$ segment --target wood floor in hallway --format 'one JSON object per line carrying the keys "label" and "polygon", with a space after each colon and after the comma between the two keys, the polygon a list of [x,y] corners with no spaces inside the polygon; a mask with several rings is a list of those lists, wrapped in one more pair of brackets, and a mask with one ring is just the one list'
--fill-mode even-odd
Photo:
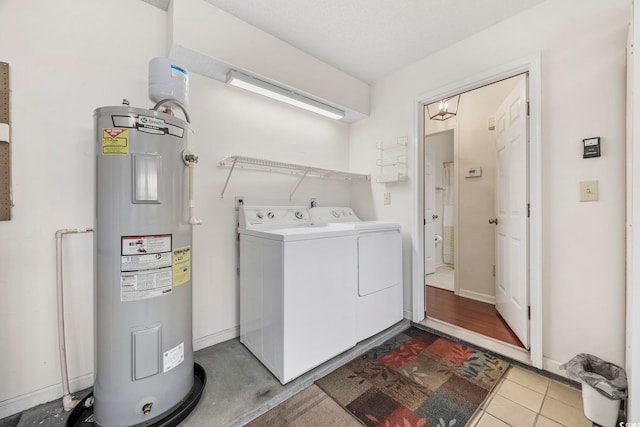
{"label": "wood floor in hallway", "polygon": [[524,348],[521,342],[498,313],[494,305],[458,296],[451,291],[444,290],[426,285],[426,315],[431,318],[437,319],[481,334],[519,347]]}

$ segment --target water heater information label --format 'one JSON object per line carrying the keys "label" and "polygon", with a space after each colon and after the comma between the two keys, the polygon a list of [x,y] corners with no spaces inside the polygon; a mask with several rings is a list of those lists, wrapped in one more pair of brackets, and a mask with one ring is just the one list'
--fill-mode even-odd
{"label": "water heater information label", "polygon": [[132,255],[155,254],[171,252],[172,247],[171,235],[135,236],[122,236],[122,255]]}
{"label": "water heater information label", "polygon": [[121,258],[121,271],[135,271],[156,269],[166,267],[171,267],[172,263],[171,255],[170,251],[165,253],[123,256]]}
{"label": "water heater information label", "polygon": [[165,373],[179,365],[184,361],[184,341],[177,346],[163,353],[163,373]]}
{"label": "water heater information label", "polygon": [[173,268],[174,280],[173,285],[178,286],[188,282],[191,278],[191,273],[190,245],[185,247],[178,248],[173,251]]}
{"label": "water heater information label", "polygon": [[121,273],[121,302],[133,301],[160,296],[172,292],[172,272],[171,268],[164,268],[166,269],[152,270],[141,272]]}
{"label": "water heater information label", "polygon": [[133,301],[161,296],[172,292],[174,281],[172,241],[172,235],[130,236],[121,236],[121,301]]}

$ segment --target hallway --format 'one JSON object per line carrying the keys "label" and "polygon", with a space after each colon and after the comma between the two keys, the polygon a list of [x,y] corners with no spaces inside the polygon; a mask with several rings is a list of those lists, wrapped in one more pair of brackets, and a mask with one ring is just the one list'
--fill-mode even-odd
{"label": "hallway", "polygon": [[426,316],[437,319],[513,345],[524,349],[522,344],[496,310],[494,305],[473,300],[455,295],[453,292],[436,288],[431,286],[425,286],[426,304]]}

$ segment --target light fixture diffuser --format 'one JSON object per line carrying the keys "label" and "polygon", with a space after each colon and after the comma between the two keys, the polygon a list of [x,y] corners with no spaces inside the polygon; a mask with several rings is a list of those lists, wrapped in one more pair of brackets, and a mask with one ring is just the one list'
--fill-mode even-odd
{"label": "light fixture diffuser", "polygon": [[300,94],[238,71],[233,70],[228,73],[226,81],[229,84],[290,104],[337,120],[342,119],[345,115],[344,111],[338,109],[315,100]]}

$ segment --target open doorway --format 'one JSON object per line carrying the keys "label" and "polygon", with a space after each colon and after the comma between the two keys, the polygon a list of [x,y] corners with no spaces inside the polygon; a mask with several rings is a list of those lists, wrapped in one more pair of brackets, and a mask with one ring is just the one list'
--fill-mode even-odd
{"label": "open doorway", "polygon": [[[425,278],[426,316],[448,323],[521,348],[528,348],[528,321],[509,314],[497,301],[500,297],[499,271],[512,268],[502,256],[500,242],[505,241],[497,230],[499,212],[504,210],[503,204],[514,199],[525,206],[528,193],[526,184],[527,166],[505,167],[517,157],[502,158],[505,144],[511,145],[526,137],[526,123],[521,121],[515,139],[504,142],[510,119],[518,120],[518,103],[526,104],[526,74],[521,74],[456,96],[456,113],[443,121],[441,115],[433,115],[433,109],[424,108],[424,154]],[[520,305],[528,306],[527,278],[525,274],[513,278],[516,296],[525,295]],[[513,330],[519,327],[524,331],[519,335]],[[523,181],[523,186],[510,185]],[[517,267],[510,273],[518,274]]]}
{"label": "open doorway", "polygon": [[[419,135],[415,150],[415,165],[417,222],[414,234],[417,243],[414,264],[414,296],[422,296],[422,301],[413,300],[413,320],[496,352],[538,367],[542,366],[542,333],[540,267],[540,173],[539,56],[519,61],[430,92],[420,98],[418,103]],[[428,307],[429,299],[442,309],[445,303],[428,294],[431,277],[437,279],[436,264],[444,250],[445,234],[453,241],[448,250],[453,259],[453,290],[431,285],[431,290],[446,292],[459,299],[492,307],[498,306],[502,317],[512,325],[514,312],[519,319],[510,327],[520,342],[497,337],[436,318],[439,314]],[[433,153],[428,139],[453,134],[453,181],[450,230],[445,233],[445,207],[451,200],[437,193],[446,193],[447,180],[444,160],[429,161]],[[431,120],[425,113],[425,106],[462,94],[456,116],[446,120]],[[473,307],[444,309],[447,314],[473,312]],[[503,95],[483,96],[478,94],[502,87]],[[523,130],[512,138],[510,126],[514,122]],[[506,129],[507,143],[498,141],[495,136]],[[509,100],[504,96],[514,91],[521,94]],[[520,82],[520,92],[511,85]],[[527,88],[531,97],[527,103]],[[464,123],[471,120],[476,124]]]}

